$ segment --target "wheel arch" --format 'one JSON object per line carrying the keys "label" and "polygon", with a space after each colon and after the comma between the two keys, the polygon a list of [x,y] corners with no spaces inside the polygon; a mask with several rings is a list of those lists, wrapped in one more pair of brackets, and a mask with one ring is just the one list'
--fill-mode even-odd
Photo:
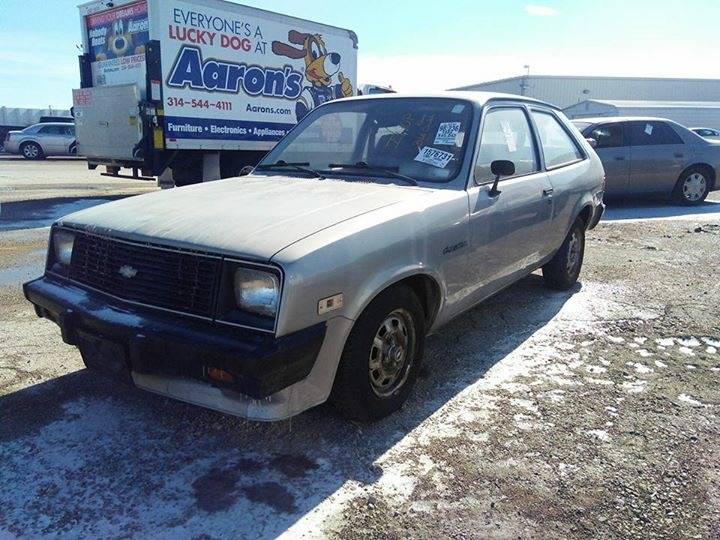
{"label": "wheel arch", "polygon": [[437,277],[428,272],[419,269],[409,272],[404,272],[394,276],[386,282],[383,286],[379,287],[370,295],[365,300],[358,311],[358,316],[365,311],[368,305],[380,295],[394,287],[405,285],[409,287],[417,296],[422,306],[425,313],[425,325],[426,331],[430,329],[436,318],[440,310],[442,303],[443,290],[439,280]]}
{"label": "wheel arch", "polygon": [[717,175],[714,167],[707,163],[702,161],[700,162],[694,163],[684,168],[678,177],[676,184],[680,182],[688,171],[694,168],[702,168],[708,173],[710,184],[708,191],[712,191],[716,186]]}
{"label": "wheel arch", "polygon": [[41,153],[45,155],[45,151],[41,143],[34,139],[30,138],[22,141],[18,146],[19,151],[22,153],[23,148],[27,145],[32,143],[33,144],[34,144],[39,148]]}

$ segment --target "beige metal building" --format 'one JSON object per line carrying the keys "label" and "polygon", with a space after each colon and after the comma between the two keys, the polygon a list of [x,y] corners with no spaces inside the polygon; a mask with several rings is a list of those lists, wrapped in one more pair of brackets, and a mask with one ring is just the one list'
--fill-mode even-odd
{"label": "beige metal building", "polygon": [[720,102],[700,101],[693,102],[679,101],[639,101],[617,100],[587,100],[568,107],[563,110],[570,119],[597,117],[629,116],[638,117],[651,117],[666,118],[672,120],[688,127],[706,127],[720,129]]}
{"label": "beige metal building", "polygon": [[588,100],[681,101],[690,102],[703,101],[720,101],[720,79],[693,79],[614,77],[561,76],[528,75],[470,85],[454,90],[490,91],[524,95],[552,103],[563,108]]}

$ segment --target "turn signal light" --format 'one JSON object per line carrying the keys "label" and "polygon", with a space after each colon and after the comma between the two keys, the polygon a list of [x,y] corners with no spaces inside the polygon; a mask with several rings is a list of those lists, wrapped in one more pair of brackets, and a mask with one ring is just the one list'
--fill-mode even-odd
{"label": "turn signal light", "polygon": [[207,367],[206,372],[208,377],[219,382],[230,383],[235,383],[235,377],[230,373],[224,370],[217,368],[211,367]]}

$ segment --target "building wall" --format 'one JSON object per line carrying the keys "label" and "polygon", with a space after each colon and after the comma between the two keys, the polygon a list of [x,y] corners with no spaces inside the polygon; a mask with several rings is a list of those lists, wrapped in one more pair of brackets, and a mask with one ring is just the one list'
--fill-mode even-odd
{"label": "building wall", "polygon": [[566,77],[532,76],[521,77],[472,85],[456,89],[465,90],[492,91],[524,95],[552,103],[562,108],[590,99],[668,101],[720,101],[720,80],[704,79],[651,79],[608,77]]}

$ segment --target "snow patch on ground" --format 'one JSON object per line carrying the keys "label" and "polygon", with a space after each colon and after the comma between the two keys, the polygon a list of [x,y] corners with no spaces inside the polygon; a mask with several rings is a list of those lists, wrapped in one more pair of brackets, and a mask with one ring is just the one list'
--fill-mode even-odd
{"label": "snow patch on ground", "polygon": [[587,431],[585,433],[589,435],[594,437],[603,442],[610,442],[610,436],[606,430],[598,429],[585,430]]}
{"label": "snow patch on ground", "polygon": [[697,407],[702,407],[706,406],[704,404],[688,395],[683,393],[678,396],[678,400],[684,403],[686,403],[692,406]]}

